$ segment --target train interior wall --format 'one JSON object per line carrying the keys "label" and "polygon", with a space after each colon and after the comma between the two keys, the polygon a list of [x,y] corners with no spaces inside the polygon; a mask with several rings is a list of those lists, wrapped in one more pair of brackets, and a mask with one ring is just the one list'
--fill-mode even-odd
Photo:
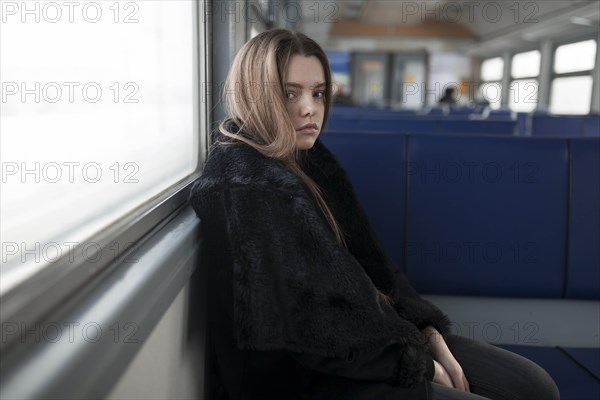
{"label": "train interior wall", "polygon": [[204,383],[204,361],[203,334],[193,322],[200,319],[197,306],[190,298],[192,284],[188,283],[180,292],[166,311],[146,341],[132,360],[106,398],[112,400],[124,400],[137,398],[161,400],[168,399],[188,399],[193,400],[202,398]]}

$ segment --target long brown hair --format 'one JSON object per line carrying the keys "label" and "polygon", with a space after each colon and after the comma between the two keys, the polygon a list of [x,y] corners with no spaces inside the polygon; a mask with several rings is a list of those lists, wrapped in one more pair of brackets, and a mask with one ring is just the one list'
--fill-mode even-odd
{"label": "long brown hair", "polygon": [[[323,68],[326,84],[324,102],[324,114],[322,130],[326,122],[331,107],[332,95],[332,84],[331,71],[327,57],[321,47],[313,40],[303,34],[283,29],[275,29],[261,33],[246,43],[237,54],[232,63],[224,88],[225,105],[230,117],[218,126],[222,134],[241,141],[251,146],[266,156],[280,160],[306,184],[340,244],[345,245],[344,235],[326,202],[317,184],[303,171],[298,162],[298,152],[296,148],[296,132],[286,108],[285,86],[285,76],[291,57],[295,55],[314,56],[319,60]],[[232,119],[243,132],[247,133],[250,137],[240,135],[239,132],[229,132],[225,127]]]}

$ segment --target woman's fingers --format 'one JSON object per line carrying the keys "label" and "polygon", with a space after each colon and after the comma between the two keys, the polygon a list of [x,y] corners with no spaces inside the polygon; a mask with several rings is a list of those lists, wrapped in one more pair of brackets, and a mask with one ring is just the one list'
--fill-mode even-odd
{"label": "woman's fingers", "polygon": [[456,363],[452,363],[453,365],[450,370],[446,369],[452,379],[455,388],[464,391],[466,391],[465,382],[466,379],[462,370],[458,364],[454,365]]}
{"label": "woman's fingers", "polygon": [[465,375],[463,373],[463,381],[465,386],[465,390],[466,392],[470,392],[470,387]]}
{"label": "woman's fingers", "polygon": [[464,391],[469,392],[469,387],[468,382],[461,367],[451,354],[450,356],[440,360],[440,363],[444,368],[447,373],[450,377],[452,381],[455,388]]}
{"label": "woman's fingers", "polygon": [[[424,329],[423,331],[428,337],[429,346],[434,358],[434,363],[439,363],[440,373],[446,376],[450,381],[450,385],[445,385],[464,391],[469,392],[470,390],[468,382],[462,368],[449,349],[442,335],[434,328],[430,326]],[[436,374],[438,370],[438,366],[436,364]]]}
{"label": "woman's fingers", "polygon": [[454,387],[450,376],[445,369],[439,362],[434,360],[434,365],[435,369],[433,381],[436,383],[452,388]]}

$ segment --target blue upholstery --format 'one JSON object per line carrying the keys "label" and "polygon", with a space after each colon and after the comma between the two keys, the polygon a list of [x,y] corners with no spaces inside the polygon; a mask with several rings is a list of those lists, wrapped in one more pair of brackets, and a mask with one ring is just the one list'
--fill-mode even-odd
{"label": "blue upholstery", "polygon": [[422,114],[412,110],[394,110],[387,108],[341,106],[336,104],[332,111],[328,130],[349,130],[404,133],[429,133],[492,134],[528,136],[563,137],[600,137],[600,115],[553,115],[546,112],[522,113],[517,114],[508,109],[492,110],[487,118],[470,120],[469,115],[475,108],[448,108],[446,113],[444,108],[432,108],[428,114]]}
{"label": "blue upholstery", "polygon": [[[348,173],[385,249],[399,265],[403,266],[413,285],[422,293],[521,297],[545,297],[598,298],[600,291],[599,235],[600,213],[600,139],[570,139],[492,136],[330,132],[322,134],[322,140],[336,155]],[[562,349],[546,347],[499,345],[541,365],[554,379],[560,389],[562,400],[600,399],[600,349]]]}
{"label": "blue upholstery", "polygon": [[527,113],[522,113],[522,112],[517,114],[517,135],[520,136],[528,136],[529,134],[528,128],[529,120],[529,114]]}
{"label": "blue upholstery", "polygon": [[343,130],[348,131],[371,132],[410,133],[447,133],[512,135],[516,133],[517,125],[516,121],[501,117],[482,120],[471,120],[464,116],[458,115],[452,116],[392,115],[388,113],[378,113],[377,115],[369,114],[368,116],[351,114],[332,116],[327,125],[327,131],[336,131]]}
{"label": "blue upholstery", "polygon": [[336,156],[350,177],[360,202],[364,208],[381,244],[388,254],[396,263],[400,263],[403,257],[402,246],[397,246],[402,240],[403,230],[398,228],[404,226],[405,185],[403,175],[399,172],[403,170],[405,151],[405,137],[401,135],[375,134],[352,134],[352,139],[348,140],[348,134],[338,134],[330,132],[324,134],[320,137],[326,145],[335,152]]}
{"label": "blue upholstery", "polygon": [[562,140],[530,140],[512,137],[450,137],[414,135],[409,139],[408,180],[406,274],[417,290],[426,293],[524,297],[561,297],[563,288],[566,232],[567,191],[568,187],[566,142]]}
{"label": "blue upholstery", "polygon": [[476,112],[475,108],[471,107],[454,106],[449,108],[450,115],[458,115],[467,116]]}
{"label": "blue upholstery", "polygon": [[384,248],[405,271],[417,289],[424,293],[469,295],[543,297],[598,299],[600,291],[600,139],[572,139],[486,136],[470,136],[379,133],[329,132],[321,136],[346,168],[369,217]]}
{"label": "blue upholstery", "polygon": [[584,132],[584,136],[587,136],[600,137],[600,115],[590,115],[585,119]]}
{"label": "blue upholstery", "polygon": [[573,298],[600,298],[600,139],[582,139],[571,139],[572,171],[571,196],[571,210],[570,214],[568,272],[566,296]]}
{"label": "blue upholstery", "polygon": [[[413,285],[422,293],[524,297],[543,297],[598,298],[600,291],[600,236],[600,139],[585,138],[575,139],[548,138],[375,133],[349,132],[324,133],[322,138],[346,169],[385,249],[404,269]],[[542,366],[555,380],[560,390],[562,400],[600,399],[600,348],[564,349],[545,347],[498,345],[528,358]]]}
{"label": "blue upholstery", "polygon": [[587,136],[596,137],[600,137],[600,115],[564,116],[551,115],[539,112],[532,115],[532,136],[578,137]]}
{"label": "blue upholstery", "polygon": [[600,381],[600,348],[567,348],[563,350],[578,363],[592,374]]}
{"label": "blue upholstery", "polygon": [[350,115],[350,116],[339,117],[335,118],[333,117],[328,119],[325,129],[328,131],[342,130],[349,131],[356,130],[356,126],[358,126],[359,122],[359,117]]}
{"label": "blue upholstery", "polygon": [[435,119],[429,118],[425,118],[421,116],[417,117],[407,117],[403,118],[395,117],[368,117],[360,118],[359,123],[353,129],[365,132],[380,132],[403,133],[417,133],[440,132],[441,130],[439,122]]}
{"label": "blue upholstery", "polygon": [[497,117],[502,117],[510,119],[516,118],[516,113],[510,109],[508,108],[500,108],[502,109],[490,110],[490,116]]}
{"label": "blue upholstery", "polygon": [[503,119],[494,121],[482,120],[467,120],[459,117],[437,118],[418,119],[414,118],[401,118],[365,117],[360,119],[358,129],[363,131],[417,133],[433,133],[490,134],[511,135],[515,132],[516,126],[515,121]]}

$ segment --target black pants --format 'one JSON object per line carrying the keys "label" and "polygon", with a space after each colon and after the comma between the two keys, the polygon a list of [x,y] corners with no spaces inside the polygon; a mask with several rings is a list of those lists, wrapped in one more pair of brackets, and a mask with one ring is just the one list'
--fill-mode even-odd
{"label": "black pants", "polygon": [[550,400],[559,400],[559,391],[551,377],[539,366],[533,362],[521,356],[488,344],[450,335],[447,339],[448,347],[461,366],[470,385],[471,393],[467,393],[432,383],[429,388],[428,398],[432,400],[482,400],[486,399],[501,400],[527,400],[531,399]]}
{"label": "black pants", "polygon": [[401,388],[382,383],[360,381],[329,376],[312,394],[303,398],[314,400],[416,400],[529,400],[559,400],[559,392],[555,383],[545,370],[533,362],[519,355],[483,342],[478,342],[450,334],[446,341],[452,353],[461,366],[469,383],[471,392],[467,393],[430,382],[418,387],[408,388]]}

